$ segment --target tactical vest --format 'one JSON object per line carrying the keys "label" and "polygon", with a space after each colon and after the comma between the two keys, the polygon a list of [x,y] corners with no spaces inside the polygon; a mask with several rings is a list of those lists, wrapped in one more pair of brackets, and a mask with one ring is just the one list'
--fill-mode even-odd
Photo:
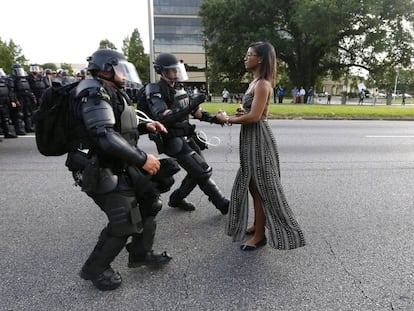
{"label": "tactical vest", "polygon": [[[184,88],[179,88],[181,89],[176,89],[175,92],[174,101],[170,108],[172,109],[176,109],[177,108],[181,110],[186,108],[188,107],[190,103],[188,95]],[[188,116],[183,116],[182,120],[176,120],[179,121],[183,121],[188,120]]]}
{"label": "tactical vest", "polygon": [[9,97],[9,89],[7,83],[1,80],[0,81],[0,97],[3,98]]}
{"label": "tactical vest", "polygon": [[24,77],[16,77],[14,81],[14,86],[16,94],[17,93],[24,93],[27,91],[31,91],[31,88],[28,80]]}

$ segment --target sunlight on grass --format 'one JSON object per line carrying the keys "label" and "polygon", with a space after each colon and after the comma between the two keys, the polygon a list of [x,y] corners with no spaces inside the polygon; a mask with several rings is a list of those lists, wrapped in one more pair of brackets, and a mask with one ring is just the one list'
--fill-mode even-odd
{"label": "sunlight on grass", "polygon": [[[391,106],[372,106],[342,105],[321,105],[315,104],[311,105],[299,104],[288,104],[278,105],[272,104],[269,108],[269,118],[298,118],[333,119],[414,119],[414,107],[397,105]],[[202,108],[207,111],[214,114],[220,110],[226,111],[228,115],[233,115],[239,104],[207,103],[202,104]]]}

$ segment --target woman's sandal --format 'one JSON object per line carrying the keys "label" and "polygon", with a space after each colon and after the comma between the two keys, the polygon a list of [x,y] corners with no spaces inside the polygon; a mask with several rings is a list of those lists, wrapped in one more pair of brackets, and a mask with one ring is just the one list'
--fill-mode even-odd
{"label": "woman's sandal", "polygon": [[252,251],[256,250],[261,247],[265,246],[267,244],[267,240],[265,235],[264,238],[260,241],[253,245],[250,245],[246,242],[239,246],[242,251]]}

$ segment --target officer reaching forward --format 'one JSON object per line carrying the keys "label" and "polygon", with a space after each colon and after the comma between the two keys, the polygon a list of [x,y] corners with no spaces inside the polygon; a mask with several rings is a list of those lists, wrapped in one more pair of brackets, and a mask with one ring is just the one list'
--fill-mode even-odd
{"label": "officer reaching forward", "polygon": [[[160,122],[154,122],[138,125],[135,110],[123,89],[126,81],[135,81],[139,78],[134,66],[128,62],[123,54],[110,49],[99,49],[87,59],[91,77],[81,81],[77,87],[71,107],[72,123],[75,135],[73,151],[68,153],[66,164],[73,174],[75,181],[94,201],[108,217],[108,224],[102,231],[95,247],[83,266],[80,275],[84,280],[90,280],[99,290],[112,290],[121,285],[121,276],[111,268],[111,263],[125,246],[129,254],[129,268],[144,265],[159,267],[168,263],[171,258],[166,252],[156,253],[152,250],[156,227],[155,217],[162,207],[160,193],[168,191],[174,182],[172,176],[180,169],[173,159],[159,160],[154,155],[145,153],[137,147],[139,132],[158,131],[166,133],[165,127]],[[127,244],[128,237],[132,237],[131,242]]]}
{"label": "officer reaching forward", "polygon": [[148,109],[152,118],[162,123],[167,129],[169,133],[164,133],[161,141],[157,143],[158,150],[177,160],[181,167],[185,169],[187,173],[179,188],[172,193],[169,199],[169,206],[187,211],[191,211],[195,209],[194,205],[185,199],[197,185],[203,191],[218,210],[224,215],[228,213],[229,200],[225,198],[211,178],[212,170],[203,157],[201,150],[207,147],[196,137],[195,126],[189,122],[189,115],[206,122],[221,124],[216,117],[198,107],[205,99],[205,95],[201,94],[190,99],[180,82],[188,79],[184,65],[174,54],[164,53],[158,55],[154,63],[154,69],[160,76],[159,82],[148,84],[145,89],[148,102]]}

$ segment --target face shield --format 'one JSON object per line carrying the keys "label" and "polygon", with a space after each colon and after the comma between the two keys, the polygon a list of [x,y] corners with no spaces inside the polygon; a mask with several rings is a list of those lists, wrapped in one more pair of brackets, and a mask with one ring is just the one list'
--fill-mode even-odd
{"label": "face shield", "polygon": [[15,75],[21,77],[27,76],[26,75],[26,74],[23,68],[14,68]]}
{"label": "face shield", "polygon": [[40,70],[39,66],[35,65],[30,65],[30,69],[29,67],[30,72],[37,72],[35,73],[40,72]]}
{"label": "face shield", "polygon": [[114,71],[117,76],[125,79],[125,82],[129,82],[135,84],[142,84],[142,83],[140,79],[135,67],[132,63],[124,61],[120,61],[117,65],[113,66]]}
{"label": "face shield", "polygon": [[188,77],[183,61],[181,61],[177,63],[169,66],[163,66],[163,71],[166,78],[172,81],[179,82],[183,82],[188,80]]}

